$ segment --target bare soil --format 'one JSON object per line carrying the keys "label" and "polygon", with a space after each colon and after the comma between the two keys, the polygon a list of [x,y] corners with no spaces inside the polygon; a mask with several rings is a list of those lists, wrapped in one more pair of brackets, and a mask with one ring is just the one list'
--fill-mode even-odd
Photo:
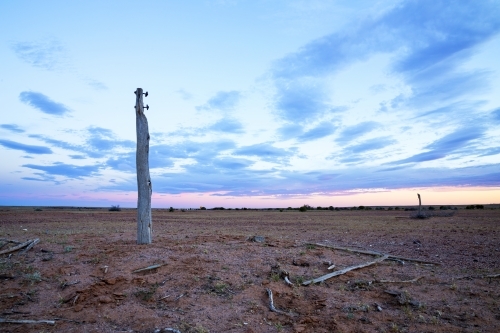
{"label": "bare soil", "polygon": [[[106,209],[43,209],[4,207],[0,209],[0,238],[21,241],[37,238],[41,241],[25,254],[0,255],[0,318],[11,320],[54,320],[56,325],[0,323],[0,332],[173,332],[164,329],[171,328],[183,333],[228,332],[500,332],[500,279],[496,275],[500,273],[500,209],[458,210],[454,216],[411,220],[407,211],[271,211],[231,210],[181,211],[153,210],[153,244],[136,245],[136,210],[111,212]],[[303,286],[302,282],[332,272],[327,268],[334,263],[335,271],[374,260],[376,256],[321,247],[312,243],[361,249],[437,263],[428,264],[402,260],[388,260],[335,277],[318,284]],[[283,312],[271,312],[266,288],[272,290],[275,308]],[[136,273],[132,271],[160,264],[157,268]],[[252,241],[252,236],[263,236],[263,242]],[[287,285],[283,278],[287,273],[293,285]],[[7,243],[0,251],[13,245]]]}

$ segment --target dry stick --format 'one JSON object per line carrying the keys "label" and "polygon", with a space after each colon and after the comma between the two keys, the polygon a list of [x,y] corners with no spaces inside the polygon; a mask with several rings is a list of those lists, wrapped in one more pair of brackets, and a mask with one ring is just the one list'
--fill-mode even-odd
{"label": "dry stick", "polygon": [[382,256],[384,257],[380,257],[373,261],[366,263],[361,264],[354,266],[348,267],[344,269],[327,274],[312,280],[309,280],[302,283],[302,285],[308,285],[312,283],[316,283],[321,282],[333,277],[344,274],[350,271],[361,268],[367,267],[387,259],[390,256],[386,255]]}
{"label": "dry stick", "polygon": [[181,333],[180,331],[172,328],[164,328],[163,331],[168,332]]}
{"label": "dry stick", "polygon": [[53,320],[15,320],[0,318],[0,323],[4,323],[23,324],[38,324],[43,323],[53,325],[55,325],[55,321]]}
{"label": "dry stick", "polygon": [[[308,245],[312,245],[324,247],[334,249],[363,254],[373,255],[377,256],[384,255],[383,253],[373,251],[365,250],[360,250],[342,247],[326,245],[318,243],[314,244],[305,244]],[[401,260],[415,262],[419,263],[436,265],[440,265],[440,263],[433,262],[417,259],[402,257],[400,256],[388,255],[388,259],[391,260]]]}
{"label": "dry stick", "polygon": [[270,302],[270,304],[269,306],[271,311],[281,314],[287,315],[290,316],[292,315],[288,313],[277,309],[275,308],[273,300],[273,295],[271,289],[267,288],[266,289],[266,290],[268,294]]}
{"label": "dry stick", "polygon": [[416,282],[422,278],[424,277],[422,276],[409,280],[400,281],[386,280],[375,280],[375,282],[380,283],[412,283]]}
{"label": "dry stick", "polygon": [[466,276],[454,278],[454,279],[458,280],[463,279],[482,278],[495,278],[500,277],[500,274],[494,274],[490,275],[482,275],[470,276]]}
{"label": "dry stick", "polygon": [[34,241],[32,240],[27,240],[29,241],[20,244],[11,248],[1,251],[0,250],[0,255],[8,253],[13,252],[22,248],[28,245]]}
{"label": "dry stick", "polygon": [[134,270],[136,271],[132,271],[132,273],[136,273],[148,270],[152,270],[153,269],[158,268],[164,265],[165,264],[158,264],[150,266],[149,266],[145,268]]}
{"label": "dry stick", "polygon": [[20,252],[20,254],[23,254],[30,250],[32,248],[38,243],[39,243],[40,240],[37,238],[33,240],[25,249]]}
{"label": "dry stick", "polygon": [[3,241],[9,243],[20,244],[21,242],[13,240],[11,240],[0,238],[0,241]]}

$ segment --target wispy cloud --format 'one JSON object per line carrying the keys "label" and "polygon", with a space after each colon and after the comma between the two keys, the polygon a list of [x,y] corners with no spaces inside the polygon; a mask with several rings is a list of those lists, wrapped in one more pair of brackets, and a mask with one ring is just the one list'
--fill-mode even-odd
{"label": "wispy cloud", "polygon": [[108,88],[105,84],[97,80],[93,79],[86,79],[87,84],[96,90],[100,91],[101,90],[107,90]]}
{"label": "wispy cloud", "polygon": [[213,131],[227,133],[242,133],[244,132],[243,127],[243,125],[238,121],[234,119],[222,119],[207,128],[208,130]]}
{"label": "wispy cloud", "polygon": [[372,121],[367,121],[355,125],[344,128],[339,134],[339,136],[335,139],[339,143],[346,143],[358,138],[376,129],[381,127],[382,125],[376,122]]}
{"label": "wispy cloud", "polygon": [[500,108],[497,109],[491,113],[492,117],[493,120],[500,123]]}
{"label": "wispy cloud", "polygon": [[0,124],[0,128],[2,128],[10,131],[13,132],[17,133],[21,133],[25,132],[22,128],[17,125],[13,124]]}
{"label": "wispy cloud", "polygon": [[328,110],[329,108],[327,95],[321,85],[315,80],[310,79],[292,80],[287,80],[281,79],[275,81],[277,89],[275,107],[279,116],[286,121],[299,122],[309,122],[314,120]]}
{"label": "wispy cloud", "polygon": [[308,130],[302,134],[298,137],[299,141],[309,141],[319,139],[330,135],[334,133],[337,127],[333,124],[330,122],[325,121]]}
{"label": "wispy cloud", "polygon": [[193,97],[193,95],[189,92],[184,89],[180,89],[176,91],[181,97],[184,100],[191,100]]}
{"label": "wispy cloud", "polygon": [[95,175],[99,172],[101,166],[99,165],[79,166],[57,162],[52,165],[44,166],[46,165],[29,164],[25,164],[21,166],[24,167],[42,171],[46,174],[52,176],[62,176],[73,179],[82,179],[83,177],[87,177]]}
{"label": "wispy cloud", "polygon": [[424,149],[429,150],[398,161],[391,162],[388,164],[395,164],[416,163],[435,160],[443,158],[470,144],[473,141],[480,138],[484,135],[484,128],[461,128],[443,137],[424,147]]}
{"label": "wispy cloud", "polygon": [[[422,0],[424,1],[403,1],[390,10],[376,18],[364,20],[360,23],[349,26],[349,30],[337,32],[315,40],[275,62],[271,70],[271,76],[276,89],[275,104],[276,112],[285,120],[309,119],[328,112],[328,105],[332,102],[330,94],[322,93],[328,82],[327,78],[350,64],[366,60],[377,54],[391,54],[394,60],[388,71],[402,78],[411,89],[412,93],[392,101],[393,108],[409,105],[418,107],[435,102],[452,101],[488,90],[491,72],[483,70],[460,70],[460,65],[470,58],[475,48],[500,32],[500,6],[492,1],[470,3],[466,1]],[[382,110],[388,111],[389,104],[382,104]]]}
{"label": "wispy cloud", "polygon": [[37,109],[47,114],[61,116],[66,114],[70,112],[69,108],[62,104],[53,101],[48,97],[41,93],[28,91],[25,91],[20,93],[19,97],[20,101]]}
{"label": "wispy cloud", "polygon": [[397,141],[391,138],[392,137],[380,137],[364,141],[364,142],[354,145],[350,146],[345,149],[348,152],[355,154],[363,153],[363,152],[381,149],[389,146],[396,143]]}
{"label": "wispy cloud", "polygon": [[65,67],[67,63],[67,53],[62,43],[56,40],[46,40],[48,41],[34,42],[16,42],[11,44],[12,49],[19,59],[35,67],[47,70],[56,70]]}
{"label": "wispy cloud", "polygon": [[254,162],[250,160],[238,158],[234,158],[227,157],[219,159],[215,159],[213,163],[215,167],[219,168],[235,170],[236,169],[240,169],[245,168],[250,166],[255,163]]}
{"label": "wispy cloud", "polygon": [[229,111],[235,108],[241,97],[241,93],[238,91],[221,91],[211,98],[203,105],[196,107],[197,111],[210,110],[214,110]]}
{"label": "wispy cloud", "polygon": [[296,148],[291,148],[287,149],[274,147],[271,143],[261,143],[253,145],[244,146],[234,150],[233,153],[235,155],[244,156],[248,156],[257,157],[264,161],[272,162],[277,163],[286,163],[289,159],[296,154]]}
{"label": "wispy cloud", "polygon": [[0,138],[0,145],[1,145],[6,148],[23,151],[29,154],[51,154],[53,153],[51,149],[47,147],[34,145],[28,145],[8,140],[1,140]]}
{"label": "wispy cloud", "polygon": [[87,129],[90,136],[86,141],[87,147],[87,152],[90,156],[95,157],[103,157],[109,152],[117,148],[121,148],[130,149],[135,148],[136,144],[133,140],[123,140],[117,139],[115,135],[111,130],[99,127],[92,126]]}

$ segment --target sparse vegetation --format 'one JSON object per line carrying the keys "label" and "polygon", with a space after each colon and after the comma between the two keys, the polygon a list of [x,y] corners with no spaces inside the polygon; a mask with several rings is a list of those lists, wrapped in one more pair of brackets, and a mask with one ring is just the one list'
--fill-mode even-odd
{"label": "sparse vegetation", "polygon": [[121,211],[121,209],[119,205],[112,205],[110,209],[109,207],[109,211]]}

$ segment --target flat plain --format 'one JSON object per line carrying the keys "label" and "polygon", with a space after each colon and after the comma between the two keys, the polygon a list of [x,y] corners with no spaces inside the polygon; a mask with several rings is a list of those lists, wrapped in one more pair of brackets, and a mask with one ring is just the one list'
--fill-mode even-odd
{"label": "flat plain", "polygon": [[[500,209],[458,209],[453,216],[411,219],[410,212],[398,210],[311,210],[304,212],[293,210],[177,210],[173,212],[162,209],[153,209],[153,244],[136,245],[136,210],[129,209],[113,212],[103,208],[68,208],[0,207],[0,252],[15,245],[6,241],[22,242],[37,238],[41,241],[23,255],[18,251],[0,255],[0,332],[173,332],[330,332],[500,332]],[[381,256],[360,252],[367,251],[390,255],[388,259],[306,286],[302,283],[326,274],[373,261]],[[48,321],[28,324],[4,322],[21,320]],[[270,298],[267,290],[272,290],[274,311],[270,309]]]}

